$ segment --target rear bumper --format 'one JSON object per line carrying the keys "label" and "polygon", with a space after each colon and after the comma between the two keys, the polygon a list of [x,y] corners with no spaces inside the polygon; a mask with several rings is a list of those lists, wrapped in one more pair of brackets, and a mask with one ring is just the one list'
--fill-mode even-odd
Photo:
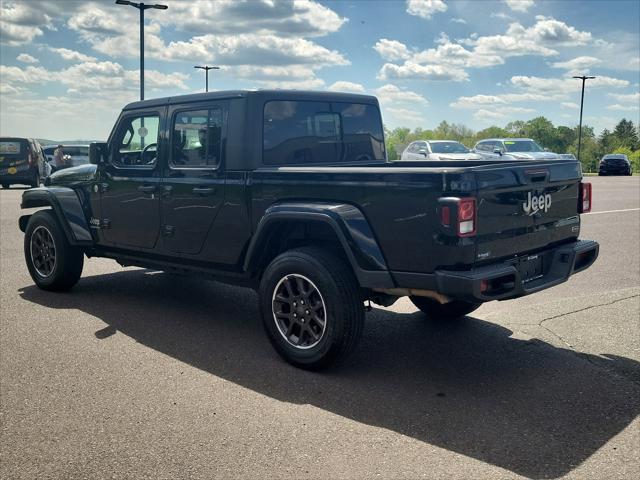
{"label": "rear bumper", "polygon": [[627,166],[610,166],[606,167],[600,167],[599,169],[599,173],[602,174],[626,174],[630,173],[631,169],[631,167]]}
{"label": "rear bumper", "polygon": [[546,289],[564,282],[572,275],[588,268],[596,261],[599,251],[599,245],[596,241],[582,240],[563,245],[537,254],[543,257],[543,269],[539,276],[529,280],[523,278],[516,259],[488,265],[465,271],[438,270],[430,275],[395,272],[394,275],[399,287],[404,288],[434,290],[451,298],[476,302],[484,302],[494,300],[502,300],[520,297]]}
{"label": "rear bumper", "polygon": [[0,184],[30,184],[36,180],[38,172],[36,168],[29,168],[24,170],[19,170],[13,174],[9,174],[5,168],[0,172]]}

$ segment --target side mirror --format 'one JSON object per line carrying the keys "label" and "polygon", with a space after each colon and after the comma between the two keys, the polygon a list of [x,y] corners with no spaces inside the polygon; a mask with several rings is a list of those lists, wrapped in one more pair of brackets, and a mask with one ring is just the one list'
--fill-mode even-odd
{"label": "side mirror", "polygon": [[101,142],[92,142],[89,147],[89,163],[97,165],[104,163],[105,159],[105,153],[107,149],[107,143]]}
{"label": "side mirror", "polygon": [[425,150],[424,148],[419,150],[419,154],[424,155],[422,156],[427,157],[427,153],[426,148]]}
{"label": "side mirror", "polygon": [[502,149],[498,147],[496,147],[495,149],[494,147],[493,153],[496,154],[500,155],[501,157],[502,153]]}

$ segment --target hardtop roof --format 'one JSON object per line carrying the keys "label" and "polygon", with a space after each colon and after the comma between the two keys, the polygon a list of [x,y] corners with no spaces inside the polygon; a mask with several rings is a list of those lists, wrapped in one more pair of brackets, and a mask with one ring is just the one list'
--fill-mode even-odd
{"label": "hardtop roof", "polygon": [[270,99],[277,100],[287,100],[291,101],[302,100],[331,101],[378,104],[377,98],[370,95],[337,92],[323,91],[281,90],[229,90],[227,91],[221,91],[165,97],[133,102],[126,105],[123,110],[141,109],[160,106],[214,100],[254,97],[266,100]]}

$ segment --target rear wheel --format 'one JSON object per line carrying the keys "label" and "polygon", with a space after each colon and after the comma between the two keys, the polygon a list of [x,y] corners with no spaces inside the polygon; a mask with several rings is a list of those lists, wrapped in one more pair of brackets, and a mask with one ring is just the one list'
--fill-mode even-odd
{"label": "rear wheel", "polygon": [[318,369],[340,362],[354,349],[361,334],[364,321],[363,298],[357,281],[349,266],[338,256],[324,249],[312,247],[305,247],[285,252],[275,258],[264,272],[260,286],[261,313],[266,333],[277,352],[287,361],[295,366],[307,369]]}
{"label": "rear wheel", "polygon": [[442,304],[437,301],[427,297],[411,296],[410,299],[415,306],[430,318],[447,320],[452,319],[461,318],[477,309],[481,306],[481,303],[477,303],[460,300],[455,300],[445,304]]}
{"label": "rear wheel", "polygon": [[69,244],[63,231],[56,219],[50,211],[40,211],[32,215],[26,229],[24,241],[24,250],[25,258],[30,275],[39,288],[52,291],[65,291],[74,286],[80,278],[83,268],[84,254],[82,250]]}
{"label": "rear wheel", "polygon": [[10,184],[8,183],[2,183],[2,188],[4,189],[8,189],[10,188]]}

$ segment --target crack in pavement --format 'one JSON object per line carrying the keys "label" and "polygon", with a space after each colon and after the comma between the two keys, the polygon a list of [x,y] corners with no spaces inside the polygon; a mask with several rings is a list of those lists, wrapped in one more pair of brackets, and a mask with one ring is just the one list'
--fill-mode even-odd
{"label": "crack in pavement", "polygon": [[545,322],[565,316],[596,308],[607,306],[633,298],[640,297],[640,294],[636,294],[621,298],[612,301],[586,307],[572,311],[553,316],[542,320],[536,324],[519,324],[522,325],[537,326],[542,328],[558,339],[569,348],[569,351],[579,358],[585,360],[594,366],[603,369],[619,378],[629,381],[635,384],[640,384],[640,380],[635,380],[634,378],[630,378],[618,372],[615,368],[611,368],[604,364],[599,363],[595,361],[588,355],[582,352],[575,350],[575,347],[556,332],[544,325]]}

